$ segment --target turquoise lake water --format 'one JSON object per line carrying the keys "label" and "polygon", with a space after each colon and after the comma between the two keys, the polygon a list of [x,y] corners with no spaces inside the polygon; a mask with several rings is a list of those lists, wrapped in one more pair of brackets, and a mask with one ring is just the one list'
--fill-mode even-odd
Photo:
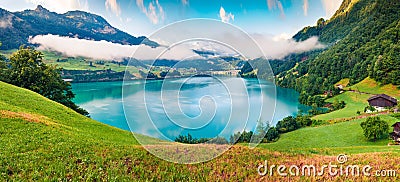
{"label": "turquoise lake water", "polygon": [[185,135],[188,133],[197,138],[203,137],[210,138],[217,136],[228,137],[237,131],[250,130],[255,130],[258,120],[269,122],[272,126],[278,121],[289,115],[296,115],[300,110],[307,111],[308,107],[299,104],[298,99],[299,95],[295,90],[276,87],[272,83],[255,79],[203,77],[186,78],[159,80],[141,80],[125,82],[106,82],[76,83],[72,85],[73,91],[76,95],[75,102],[90,113],[91,118],[106,124],[126,130],[158,138],[172,140],[181,134]]}

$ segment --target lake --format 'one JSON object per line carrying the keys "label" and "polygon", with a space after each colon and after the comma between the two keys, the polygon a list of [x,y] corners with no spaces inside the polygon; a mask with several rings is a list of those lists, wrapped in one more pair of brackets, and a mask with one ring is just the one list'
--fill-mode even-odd
{"label": "lake", "polygon": [[162,139],[173,140],[180,134],[185,135],[189,133],[194,137],[199,138],[203,137],[210,138],[221,136],[227,138],[235,132],[246,130],[255,130],[258,120],[268,122],[272,125],[287,116],[295,115],[301,110],[306,111],[310,108],[298,103],[299,94],[295,90],[276,87],[271,82],[254,79],[248,79],[224,77],[220,78],[214,77],[192,77],[190,78],[183,78],[159,80],[138,80],[125,82],[106,82],[76,83],[72,84],[73,91],[76,95],[74,102],[88,111],[93,119],[118,128]]}

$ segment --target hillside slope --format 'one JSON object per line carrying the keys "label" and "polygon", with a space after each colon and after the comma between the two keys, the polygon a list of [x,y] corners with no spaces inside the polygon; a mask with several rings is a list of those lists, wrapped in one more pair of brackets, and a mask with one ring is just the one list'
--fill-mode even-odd
{"label": "hillside slope", "polygon": [[[397,146],[386,148],[384,140],[374,144],[364,141],[358,142],[360,138],[359,128],[356,133],[347,131],[359,126],[357,122],[314,128],[301,129],[282,136],[281,140],[273,144],[262,145],[269,150],[258,148],[251,150],[245,146],[239,145],[235,146],[221,156],[211,161],[192,165],[185,165],[168,162],[155,157],[141,147],[129,132],[110,127],[82,116],[63,106],[47,99],[33,92],[0,82],[0,147],[0,181],[19,181],[32,180],[55,181],[174,181],[255,181],[266,180],[266,176],[259,176],[256,168],[266,160],[271,164],[293,165],[294,160],[297,164],[306,163],[322,165],[337,161],[335,156],[340,152],[347,152],[353,164],[369,163],[375,169],[396,169],[395,159],[400,157],[400,153]],[[314,180],[334,181],[353,180],[361,179],[356,177],[337,176],[333,178],[327,174],[322,177],[310,177]],[[367,180],[395,181],[399,177],[378,178],[374,177]],[[287,177],[275,176],[268,176],[268,180],[275,181],[287,180]],[[346,139],[337,144],[340,148],[339,151],[331,141],[336,141],[339,136]],[[292,177],[291,180],[304,180],[304,177]],[[174,145],[171,155],[178,155]],[[346,127],[351,125],[348,130],[340,131],[341,127]],[[352,147],[363,145],[361,150]],[[306,145],[302,145],[302,140],[307,140]],[[154,139],[146,138],[158,142],[161,142]],[[320,144],[316,142],[326,140]]]}
{"label": "hillside slope", "polygon": [[159,45],[155,42],[147,40],[145,36],[135,37],[130,35],[118,29],[113,27],[103,18],[97,15],[81,11],[72,11],[62,14],[51,12],[39,5],[35,10],[27,10],[20,12],[10,12],[0,8],[0,19],[4,22],[0,28],[0,41],[3,44],[0,48],[4,50],[15,49],[24,44],[28,44],[29,37],[34,37],[37,35],[45,35],[49,34],[72,37],[83,39],[101,41],[99,40],[104,40],[125,45],[138,45],[142,43],[152,46],[157,46]]}
{"label": "hillside slope", "polygon": [[64,134],[82,139],[92,138],[103,142],[112,143],[128,143],[134,145],[138,144],[130,133],[98,122],[77,113],[67,107],[50,100],[34,92],[24,89],[2,82],[0,82],[0,91],[1,95],[0,102],[0,110],[2,118],[22,120],[33,123],[40,123],[40,126],[45,126],[53,128],[59,132],[63,132]]}
{"label": "hillside slope", "polygon": [[293,37],[298,40],[303,40],[313,36],[319,36],[319,40],[328,45],[327,49],[316,56],[301,63],[299,66],[302,70],[294,69],[279,75],[279,79],[278,83],[283,86],[294,88],[299,91],[304,91],[312,95],[319,94],[332,89],[333,85],[344,78],[350,78],[350,84],[354,84],[359,82],[368,77],[368,76],[384,84],[393,83],[391,84],[400,85],[400,58],[398,53],[400,49],[400,1],[396,0],[345,0],[342,5],[333,18],[327,21],[319,21],[318,25],[314,27],[306,27]]}
{"label": "hillside slope", "polygon": [[[119,168],[108,168],[102,165],[111,165],[112,156],[116,155],[121,158],[119,162],[123,163],[126,157],[127,152],[138,157],[142,156],[147,153],[143,150],[139,150],[139,145],[131,133],[95,121],[81,115],[62,105],[43,97],[38,94],[31,91],[0,82],[0,131],[1,135],[0,140],[0,145],[3,149],[0,153],[0,179],[24,179],[41,180],[62,178],[69,179],[100,179],[104,177],[113,177],[117,178],[116,174],[123,173],[127,166]],[[104,171],[100,170],[103,166]]]}

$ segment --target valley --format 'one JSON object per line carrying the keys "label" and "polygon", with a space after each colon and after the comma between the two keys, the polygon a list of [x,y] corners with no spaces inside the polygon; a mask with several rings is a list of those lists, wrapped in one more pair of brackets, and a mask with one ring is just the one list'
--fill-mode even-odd
{"label": "valley", "polygon": [[[148,31],[179,20],[176,16],[195,18],[217,14],[191,1],[182,1],[183,10],[177,15],[168,12],[164,2],[153,1],[148,6],[140,0],[133,3],[108,1],[85,8],[71,8],[61,12],[47,9],[37,4],[35,9],[11,12],[0,6],[0,181],[400,181],[400,144],[392,136],[398,134],[400,89],[400,1],[396,0],[343,0],[331,17],[321,17],[320,11],[314,25],[306,26],[287,39],[281,40],[283,35],[256,43],[270,56],[252,57],[230,52],[212,43],[205,43],[198,40],[185,44],[166,58],[149,59],[153,54],[173,50],[173,43],[138,35],[133,36],[115,27],[131,28],[134,24],[134,31]],[[243,3],[238,9],[218,4],[220,23],[226,26],[244,26],[256,15],[257,26],[251,27],[260,32],[271,28],[267,21],[272,19],[276,26],[287,27],[274,21],[295,25],[294,21],[306,22],[303,18],[316,17],[307,6],[321,9],[325,0],[312,5],[307,2],[278,0],[252,4]],[[328,172],[327,165],[346,170],[368,167],[370,174],[353,175],[337,171],[335,175]],[[134,57],[130,55],[142,45],[145,56]],[[228,32],[224,36],[230,41],[244,41]],[[85,56],[74,45],[88,45]],[[285,49],[281,56],[271,56],[275,49]],[[303,174],[291,174],[294,168],[302,169]],[[313,173],[311,166],[322,170],[322,174]],[[179,37],[179,33],[169,32],[168,37]],[[249,36],[257,41],[260,35],[254,33]],[[127,16],[126,9],[135,7],[128,12],[138,14]],[[202,7],[191,14],[191,7]],[[63,43],[69,42],[71,47],[63,47]],[[265,167],[265,175],[259,172]],[[279,173],[286,170],[286,176]]]}

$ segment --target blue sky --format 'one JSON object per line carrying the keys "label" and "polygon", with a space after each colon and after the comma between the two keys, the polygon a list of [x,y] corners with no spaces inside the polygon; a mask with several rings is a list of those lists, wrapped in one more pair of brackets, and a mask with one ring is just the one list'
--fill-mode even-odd
{"label": "blue sky", "polygon": [[72,10],[82,10],[101,15],[106,19],[114,26],[133,35],[148,35],[160,28],[171,23],[182,20],[193,18],[206,18],[215,19],[230,23],[237,26],[251,34],[262,34],[291,36],[305,26],[312,25],[321,17],[328,18],[336,11],[342,0],[59,0],[0,0],[0,7],[12,11],[20,11],[26,9],[33,9],[39,4],[52,11],[62,13]]}
{"label": "blue sky", "polygon": [[[192,42],[172,49],[172,47],[188,35],[195,35],[205,39],[210,38],[231,45],[237,45],[236,50],[247,50],[245,57],[251,59],[262,57],[274,59],[279,59],[292,53],[298,53],[322,48],[326,46],[319,42],[317,37],[312,37],[300,43],[290,38],[305,26],[315,25],[319,17],[328,18],[332,16],[341,4],[342,0],[65,0],[0,0],[0,7],[12,11],[21,11],[27,9],[35,9],[38,4],[52,11],[62,13],[73,10],[87,11],[102,16],[113,26],[135,36],[146,36],[162,45],[156,48],[146,47],[133,56],[137,59],[146,60],[164,53],[162,58],[178,60],[192,59],[198,57],[192,50],[203,50],[216,52],[222,55],[229,54],[226,50],[209,42]],[[39,45],[38,49],[59,51],[67,56],[82,56],[96,59],[117,60],[130,56],[137,51],[140,45],[122,45],[104,41],[94,41],[54,35],[38,35],[29,40],[32,43]],[[166,26],[172,23],[195,18],[212,19],[217,21],[186,21],[170,26]],[[234,28],[218,21],[229,23],[243,30],[248,34],[241,34]],[[251,40],[255,41],[258,47],[248,47],[252,44]]]}

